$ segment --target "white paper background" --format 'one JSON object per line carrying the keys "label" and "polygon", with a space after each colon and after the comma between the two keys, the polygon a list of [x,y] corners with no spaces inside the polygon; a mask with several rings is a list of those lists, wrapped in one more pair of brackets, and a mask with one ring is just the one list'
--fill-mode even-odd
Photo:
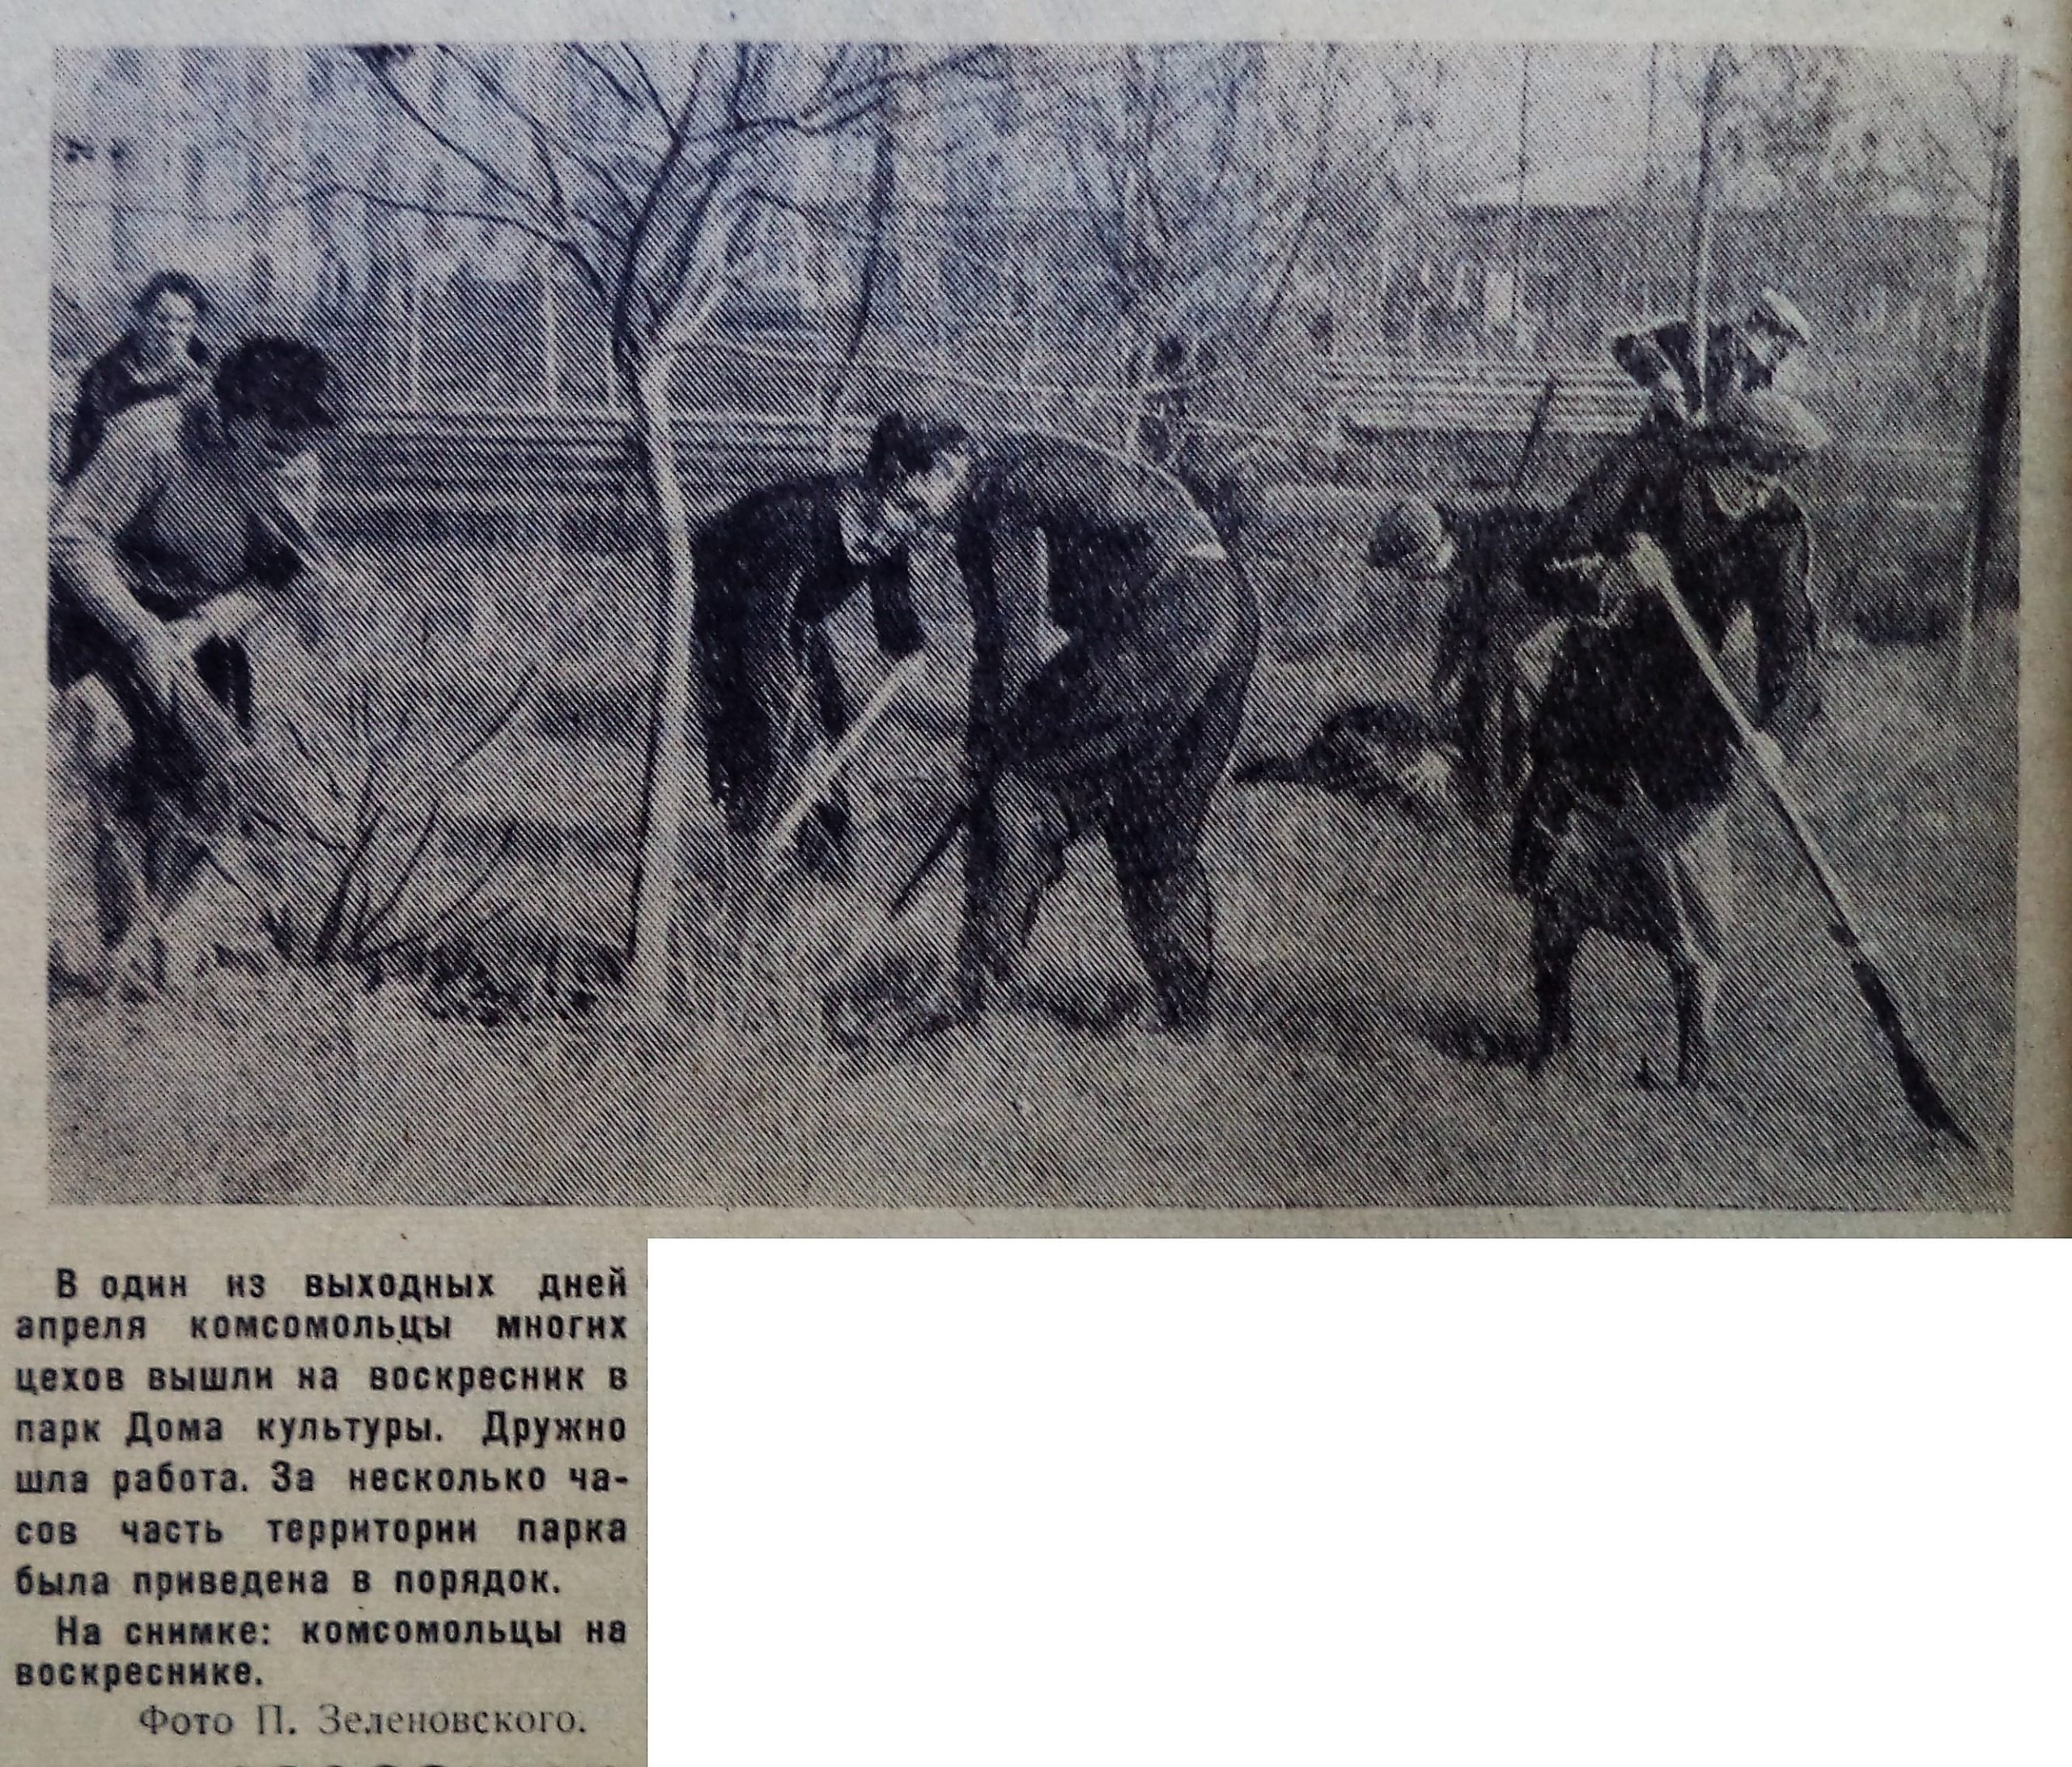
{"label": "white paper background", "polygon": [[651,1760],[748,1766],[1370,1763],[1744,1765],[2058,1763],[2072,1757],[2067,1408],[2036,1397],[2061,1385],[2071,1306],[2061,1246],[1419,1245],[659,1242],[651,1247]]}

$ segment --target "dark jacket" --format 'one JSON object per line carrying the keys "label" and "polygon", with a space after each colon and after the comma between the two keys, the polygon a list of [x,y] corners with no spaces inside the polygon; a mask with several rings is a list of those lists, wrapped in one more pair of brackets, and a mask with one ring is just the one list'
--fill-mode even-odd
{"label": "dark jacket", "polygon": [[[705,720],[705,757],[710,793],[737,835],[761,831],[782,811],[792,775],[817,735],[832,741],[848,727],[848,694],[823,625],[860,584],[868,593],[879,644],[895,658],[921,649],[926,637],[914,606],[907,554],[865,563],[851,559],[843,543],[839,513],[844,482],[832,474],[782,482],[749,493],[709,519],[694,534],[692,546],[698,589],[692,637]],[[849,812],[838,786],[816,813],[812,843],[845,839]]]}
{"label": "dark jacket", "polygon": [[1433,670],[1433,691],[1441,693],[1482,651],[1520,642],[1554,614],[1538,597],[1526,594],[1518,581],[1518,570],[1549,517],[1546,508],[1514,501],[1476,508],[1443,508],[1441,512],[1457,550],[1449,576],[1452,584],[1441,618]]}
{"label": "dark jacket", "polygon": [[[1153,618],[1162,601],[1188,592],[1187,584],[1168,567],[1193,553],[1214,552],[1221,543],[1206,516],[1181,486],[1163,474],[1067,439],[1013,433],[989,441],[974,463],[972,482],[959,524],[956,549],[974,614],[974,711],[996,710],[1027,683],[1045,661],[1047,627],[1081,638],[1126,631]],[[1046,568],[1041,584],[1025,568],[1029,549],[1040,537]]]}
{"label": "dark jacket", "polygon": [[1664,604],[1643,593],[1607,613],[1596,597],[1595,563],[1621,556],[1636,536],[1652,538],[1667,558],[1679,593],[1717,652],[1738,613],[1749,610],[1757,645],[1756,698],[1751,717],[1790,750],[1818,709],[1816,630],[1810,595],[1811,527],[1802,505],[1781,488],[1739,520],[1727,520],[1712,505],[1688,435],[1677,429],[1645,429],[1619,446],[1587,477],[1527,552],[1520,569],[1522,587],[1552,611],[1597,615],[1577,625],[1543,697],[1533,736],[1535,761],[1560,765],[1582,788],[1619,803],[1631,778],[1663,810],[1697,806],[1724,796],[1732,779],[1734,735]]}
{"label": "dark jacket", "polygon": [[137,362],[134,340],[127,334],[91,363],[81,377],[60,479],[67,484],[75,478],[98,450],[112,418],[135,405],[155,398],[189,397],[206,389],[210,354],[197,339],[189,342],[189,363],[146,377]]}
{"label": "dark jacket", "polygon": [[926,639],[914,605],[908,556],[903,550],[886,559],[860,563],[849,559],[843,544],[839,513],[843,480],[835,474],[802,477],[752,491],[706,520],[693,536],[699,626],[709,631],[747,627],[779,628],[788,632],[828,619],[860,585],[868,591],[879,644],[890,656],[900,659],[922,648]]}
{"label": "dark jacket", "polygon": [[[1697,403],[1698,371],[1688,320],[1672,317],[1614,337],[1610,348],[1615,361],[1643,387],[1654,387],[1672,371],[1679,381],[1684,411],[1689,412]],[[1706,409],[1715,409],[1728,393],[1764,389],[1773,384],[1774,371],[1752,355],[1739,326],[1726,321],[1709,324],[1704,401]]]}
{"label": "dark jacket", "polygon": [[1471,810],[1482,817],[1516,790],[1525,762],[1525,703],[1518,678],[1517,648],[1556,615],[1556,610],[1525,591],[1518,579],[1520,567],[1548,517],[1546,508],[1513,500],[1473,509],[1446,508],[1441,512],[1458,551],[1450,574],[1451,586],[1441,618],[1430,686],[1435,702],[1441,708],[1444,729],[1462,755],[1465,794]]}

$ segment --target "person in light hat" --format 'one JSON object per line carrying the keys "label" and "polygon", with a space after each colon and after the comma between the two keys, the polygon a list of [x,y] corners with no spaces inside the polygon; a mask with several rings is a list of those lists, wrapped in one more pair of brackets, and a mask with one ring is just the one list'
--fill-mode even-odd
{"label": "person in light hat", "polygon": [[1818,712],[1816,625],[1810,594],[1811,529],[1806,511],[1777,476],[1827,444],[1827,427],[1796,400],[1768,388],[1729,393],[1705,427],[1647,429],[1600,463],[1543,531],[1520,568],[1526,589],[1575,619],[1532,723],[1531,768],[1513,822],[1510,878],[1533,908],[1531,960],[1539,1021],[1533,1061],[1542,1065],[1570,1042],[1572,973],[1582,937],[1592,928],[1654,946],[1665,959],[1676,1000],[1679,1082],[1707,1077],[1733,886],[1724,809],[1735,776],[1736,739],[1660,589],[1673,586],[1716,652],[1741,611],[1750,614],[1757,651],[1752,724],[1777,764]]}
{"label": "person in light hat", "polygon": [[[1717,321],[1709,328],[1703,402],[1706,411],[1715,411],[1732,393],[1773,389],[1780,368],[1793,353],[1811,346],[1812,329],[1798,306],[1774,288],[1762,288],[1741,321]],[[1674,423],[1687,423],[1699,406],[1698,374],[1689,321],[1672,316],[1618,333],[1609,341],[1612,359],[1650,393],[1649,422]]]}

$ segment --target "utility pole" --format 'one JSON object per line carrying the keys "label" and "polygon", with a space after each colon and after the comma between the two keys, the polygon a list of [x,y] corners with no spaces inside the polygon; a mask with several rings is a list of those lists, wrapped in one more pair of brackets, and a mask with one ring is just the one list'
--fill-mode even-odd
{"label": "utility pole", "polygon": [[1523,278],[1528,165],[1528,135],[1532,48],[1529,44],[1522,50],[1517,172],[1517,190],[1513,227],[1511,316],[1514,342],[1522,342],[1524,290]]}
{"label": "utility pole", "polygon": [[1709,308],[1713,213],[1717,195],[1717,122],[1734,64],[1730,50],[1721,45],[1712,51],[1701,90],[1700,104],[1700,154],[1697,186],[1693,207],[1690,269],[1686,302],[1695,374],[1695,391],[1691,418],[1701,425],[1707,418],[1710,322]]}
{"label": "utility pole", "polygon": [[1636,256],[1639,277],[1640,312],[1635,316],[1645,318],[1653,313],[1654,306],[1652,275],[1654,236],[1660,44],[1652,44],[1649,51],[1646,119],[1639,238]]}

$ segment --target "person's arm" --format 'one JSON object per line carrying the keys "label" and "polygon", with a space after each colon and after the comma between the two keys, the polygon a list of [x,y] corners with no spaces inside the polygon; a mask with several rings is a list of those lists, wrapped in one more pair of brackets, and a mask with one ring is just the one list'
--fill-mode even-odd
{"label": "person's arm", "polygon": [[163,488],[167,462],[161,439],[146,423],[117,421],[85,469],[62,494],[53,516],[50,552],[53,588],[100,628],[119,652],[137,666],[141,679],[162,705],[168,702],[173,649],[167,625],[138,603],[117,553],[118,537],[148,510]]}
{"label": "person's arm", "polygon": [[106,432],[106,419],[103,410],[108,371],[104,357],[91,363],[83,374],[78,389],[70,425],[65,460],[61,474],[61,482],[69,485],[86,468]]}
{"label": "person's arm", "polygon": [[868,576],[871,610],[879,648],[891,661],[899,661],[924,648],[928,639],[915,605],[911,554],[903,546],[892,555],[873,565]]}
{"label": "person's arm", "polygon": [[1045,613],[1048,606],[1047,547],[1040,529],[1006,522],[976,520],[968,523],[958,542],[957,562],[970,601],[974,622],[969,740],[974,752],[982,754],[994,745],[1007,709],[1040,669],[1044,659]]}
{"label": "person's arm", "polygon": [[1000,705],[1011,707],[1043,666],[1048,655],[1044,637],[1049,628],[1049,553],[1047,536],[1039,526],[1009,527],[996,533],[993,549],[995,593],[1000,624]]}
{"label": "person's arm", "polygon": [[1481,586],[1458,567],[1440,618],[1429,688],[1434,703],[1442,702],[1450,690],[1464,675],[1472,646],[1473,631]]}
{"label": "person's arm", "polygon": [[1624,555],[1636,534],[1642,530],[1649,478],[1658,461],[1658,451],[1645,436],[1630,439],[1607,455],[1586,477],[1560,511],[1548,521],[1519,560],[1518,578],[1524,593],[1552,613],[1590,615],[1604,612],[1609,564]]}
{"label": "person's arm", "polygon": [[[321,469],[318,457],[312,451],[293,458],[281,469],[270,497],[261,500],[253,511],[265,542],[257,581],[307,648],[319,648],[325,639],[322,606],[326,597],[341,594],[342,580],[335,559],[316,525],[321,485]],[[219,601],[231,603],[231,597],[219,597],[207,605],[212,610]],[[340,617],[350,617],[350,610],[338,609]]]}

